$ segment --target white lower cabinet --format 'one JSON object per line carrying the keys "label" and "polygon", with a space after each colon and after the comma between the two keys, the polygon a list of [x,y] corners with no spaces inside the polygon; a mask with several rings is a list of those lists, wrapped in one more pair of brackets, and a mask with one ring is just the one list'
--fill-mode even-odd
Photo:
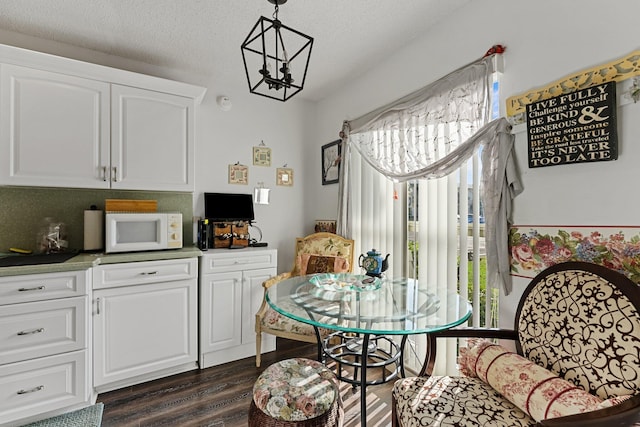
{"label": "white lower cabinet", "polygon": [[[261,304],[263,296],[262,282],[277,274],[277,253],[276,249],[252,248],[238,250],[218,249],[207,251],[200,259],[200,367],[204,368],[255,355],[255,315]],[[263,340],[263,352],[275,350],[275,337],[264,335]]]}
{"label": "white lower cabinet", "polygon": [[197,258],[180,259],[105,265],[94,267],[93,317],[94,371],[94,387],[101,392],[111,390],[197,368],[197,303],[198,297],[197,274]]}
{"label": "white lower cabinet", "polygon": [[89,344],[88,336],[90,277],[89,270],[0,277],[0,426],[15,426],[89,405],[91,401],[91,386]]}
{"label": "white lower cabinet", "polygon": [[[47,357],[34,359],[7,365],[0,366],[0,390],[3,390],[0,402],[0,426],[5,421],[9,422],[22,419],[68,407],[72,408],[78,404],[89,404],[87,396],[89,391],[86,379],[87,365],[87,356],[86,351],[77,351]],[[14,424],[10,423],[6,425],[21,425],[22,422]]]}

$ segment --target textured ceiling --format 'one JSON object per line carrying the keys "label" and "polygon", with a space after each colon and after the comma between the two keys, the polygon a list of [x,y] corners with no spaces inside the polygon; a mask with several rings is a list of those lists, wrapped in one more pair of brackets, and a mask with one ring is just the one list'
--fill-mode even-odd
{"label": "textured ceiling", "polygon": [[[244,74],[240,45],[260,16],[272,18],[274,6],[265,0],[3,0],[0,9],[0,29],[55,41],[160,66],[212,76]],[[471,0],[290,0],[280,7],[279,18],[286,25],[315,38],[305,88],[298,96],[316,101],[347,80],[362,73],[381,58],[427,31],[433,25]]]}

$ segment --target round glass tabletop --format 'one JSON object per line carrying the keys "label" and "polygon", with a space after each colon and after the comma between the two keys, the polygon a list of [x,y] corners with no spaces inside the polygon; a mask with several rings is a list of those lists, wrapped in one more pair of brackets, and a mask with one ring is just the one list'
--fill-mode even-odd
{"label": "round glass tabletop", "polygon": [[268,289],[266,298],[272,308],[283,315],[318,327],[351,332],[377,334],[405,334],[426,333],[451,328],[464,322],[471,316],[471,307],[467,300],[456,293],[440,288],[421,285],[418,280],[403,278],[373,278],[368,276],[343,273],[336,274],[329,273],[306,276],[297,276],[279,282]]}

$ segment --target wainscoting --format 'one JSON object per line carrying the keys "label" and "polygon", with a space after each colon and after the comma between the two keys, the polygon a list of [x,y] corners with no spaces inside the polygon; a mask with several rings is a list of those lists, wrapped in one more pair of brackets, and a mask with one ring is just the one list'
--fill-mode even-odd
{"label": "wainscoting", "polygon": [[[99,395],[98,402],[104,403],[104,409],[102,427],[143,426],[176,426],[187,427],[206,426],[243,427],[247,425],[247,417],[254,382],[265,368],[276,361],[294,357],[316,358],[316,346],[312,345],[279,339],[277,351],[263,355],[262,368],[256,368],[254,357],[202,370],[193,371]],[[368,427],[386,427],[391,425],[391,383],[367,387],[368,403]],[[345,415],[344,427],[355,427],[360,425],[360,390],[345,383],[340,383],[341,395],[344,403]]]}

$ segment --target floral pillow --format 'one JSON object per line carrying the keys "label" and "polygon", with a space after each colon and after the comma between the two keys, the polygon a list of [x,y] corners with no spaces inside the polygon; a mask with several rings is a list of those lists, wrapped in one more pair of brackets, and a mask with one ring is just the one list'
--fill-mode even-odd
{"label": "floral pillow", "polygon": [[335,376],[331,371],[319,362],[313,360],[301,358],[293,358],[278,362],[268,367],[257,379],[253,388],[253,399],[256,407],[275,420],[288,421],[302,421],[315,418],[327,412],[339,397],[339,391],[335,382]]}
{"label": "floral pillow", "polygon": [[503,396],[537,421],[585,412],[599,409],[602,399],[589,393],[529,360],[498,345],[486,340],[482,340],[462,351],[459,360],[460,370],[465,376],[477,377],[488,384]]}
{"label": "floral pillow", "polygon": [[338,256],[328,256],[309,254],[302,254],[297,256],[296,261],[296,270],[300,272],[299,274],[303,275],[319,273],[343,273],[348,272],[350,268],[349,263],[346,258]]}

